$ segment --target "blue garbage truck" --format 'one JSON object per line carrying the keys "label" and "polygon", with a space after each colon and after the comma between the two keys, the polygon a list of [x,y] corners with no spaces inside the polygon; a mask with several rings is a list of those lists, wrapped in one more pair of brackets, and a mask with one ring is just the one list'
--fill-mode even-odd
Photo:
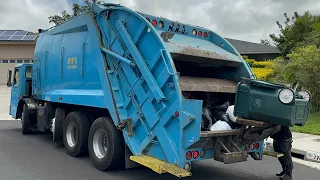
{"label": "blue garbage truck", "polygon": [[69,155],[75,157],[89,155],[94,167],[102,171],[123,168],[130,168],[143,165],[158,173],[169,173],[179,177],[191,176],[191,162],[212,159],[227,164],[246,161],[249,156],[256,160],[263,160],[264,140],[278,131],[281,125],[304,125],[308,117],[310,94],[307,90],[298,91],[290,86],[265,82],[256,79],[249,66],[234,47],[225,39],[211,30],[135,11],[118,4],[104,3],[106,4],[93,4],[89,11],[49,29],[39,29],[39,36],[36,41],[33,63],[18,64],[9,73],[7,84],[11,89],[10,115],[21,122],[22,135],[38,132],[53,133],[53,143],[63,145]]}

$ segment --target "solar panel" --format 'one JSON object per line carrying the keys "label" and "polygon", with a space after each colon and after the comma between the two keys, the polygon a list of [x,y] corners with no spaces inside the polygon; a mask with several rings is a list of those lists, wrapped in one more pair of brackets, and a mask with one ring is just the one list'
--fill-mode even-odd
{"label": "solar panel", "polygon": [[22,39],[25,40],[35,40],[37,36],[38,35],[27,35]]}
{"label": "solar panel", "polygon": [[6,31],[1,35],[12,35],[17,31]]}
{"label": "solar panel", "polygon": [[23,35],[13,35],[10,40],[23,40],[21,39],[25,36]]}
{"label": "solar panel", "polygon": [[29,32],[25,31],[18,31],[13,35],[22,35],[23,36],[27,34]]}
{"label": "solar panel", "polygon": [[0,36],[0,40],[9,40],[11,36],[2,36],[4,35]]}

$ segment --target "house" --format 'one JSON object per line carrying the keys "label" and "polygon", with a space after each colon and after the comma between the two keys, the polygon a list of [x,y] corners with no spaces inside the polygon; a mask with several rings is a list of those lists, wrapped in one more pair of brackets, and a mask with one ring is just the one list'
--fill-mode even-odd
{"label": "house", "polygon": [[257,61],[271,60],[274,59],[280,55],[280,52],[278,48],[274,46],[266,45],[245,41],[227,38],[225,39],[230,42],[239,52],[242,56],[248,56],[249,59],[254,59]]}
{"label": "house", "polygon": [[0,30],[0,83],[2,84],[6,84],[7,76],[8,69],[13,69],[13,68],[16,64],[23,63],[32,63],[33,59],[33,52],[35,48],[35,41],[37,37],[38,36],[34,34],[27,31],[19,30]]}

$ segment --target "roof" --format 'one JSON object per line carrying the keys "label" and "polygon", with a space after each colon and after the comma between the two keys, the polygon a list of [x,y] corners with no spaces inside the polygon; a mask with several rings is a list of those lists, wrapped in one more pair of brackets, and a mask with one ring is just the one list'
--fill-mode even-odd
{"label": "roof", "polygon": [[274,53],[279,54],[280,52],[278,48],[274,46],[260,44],[246,41],[239,40],[227,38],[225,39],[230,42],[237,50],[241,54],[272,54]]}
{"label": "roof", "polygon": [[37,35],[31,32],[26,31],[22,30],[1,30],[0,28],[0,41],[35,41],[37,37]]}

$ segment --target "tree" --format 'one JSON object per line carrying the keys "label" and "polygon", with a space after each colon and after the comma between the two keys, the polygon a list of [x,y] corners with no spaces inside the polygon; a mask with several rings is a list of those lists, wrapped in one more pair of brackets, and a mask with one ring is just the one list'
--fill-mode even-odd
{"label": "tree", "polygon": [[77,3],[73,3],[73,7],[72,9],[73,13],[72,14],[68,14],[66,10],[63,10],[61,13],[61,15],[54,15],[49,17],[49,23],[53,23],[56,25],[62,24],[63,23],[73,18],[82,14],[83,13],[88,11],[93,3],[102,4],[102,2],[101,1],[93,0],[85,0],[82,6]]}
{"label": "tree", "polygon": [[269,41],[270,40],[264,39],[266,40],[262,39],[261,39],[260,43],[263,45],[271,45]]}
{"label": "tree", "polygon": [[291,84],[298,84],[302,87],[310,91],[312,95],[312,106],[314,110],[320,110],[320,73],[320,49],[313,45],[297,48],[287,56],[291,59],[283,69],[283,76],[286,81]]}
{"label": "tree", "polygon": [[311,45],[316,43],[320,46],[320,40],[316,40],[317,42],[312,38],[316,32],[320,32],[320,16],[316,15],[312,15],[310,12],[306,11],[301,17],[296,11],[290,19],[287,14],[288,13],[284,13],[285,19],[283,26],[278,20],[277,24],[280,30],[279,37],[272,33],[270,36],[280,50],[282,56],[288,59],[287,55],[291,53],[295,48],[307,45]]}

